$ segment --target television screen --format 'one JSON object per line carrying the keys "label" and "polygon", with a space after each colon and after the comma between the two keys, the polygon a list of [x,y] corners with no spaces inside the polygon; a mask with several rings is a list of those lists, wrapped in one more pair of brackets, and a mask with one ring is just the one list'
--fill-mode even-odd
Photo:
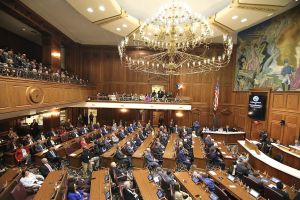
{"label": "television screen", "polygon": [[258,120],[265,120],[266,106],[266,99],[267,97],[263,95],[259,95],[253,94],[249,96],[248,112],[248,116],[253,119]]}

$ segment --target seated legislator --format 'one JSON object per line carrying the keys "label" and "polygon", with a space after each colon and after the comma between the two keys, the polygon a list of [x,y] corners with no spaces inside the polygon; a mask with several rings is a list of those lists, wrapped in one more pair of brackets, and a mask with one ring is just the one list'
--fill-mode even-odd
{"label": "seated legislator", "polygon": [[117,145],[117,149],[115,153],[114,157],[119,164],[127,164],[125,165],[130,166],[132,165],[131,163],[131,159],[122,152],[120,147],[118,146]]}
{"label": "seated legislator", "polygon": [[194,177],[195,177],[201,181],[206,184],[209,190],[209,191],[214,192],[215,190],[215,184],[213,180],[207,176],[208,175],[204,173],[200,173],[196,171],[194,171],[192,175]]}
{"label": "seated legislator", "polygon": [[139,196],[138,195],[132,188],[132,183],[129,181],[125,181],[124,183],[123,194],[125,200],[139,200]]}
{"label": "seated legislator", "polygon": [[119,142],[119,138],[114,134],[112,134],[111,139],[113,143],[118,143]]}
{"label": "seated legislator", "polygon": [[46,147],[42,142],[41,140],[38,140],[36,145],[35,146],[35,152],[41,152],[45,150],[46,148]]}
{"label": "seated legislator", "polygon": [[125,146],[124,149],[124,151],[125,155],[130,156],[132,156],[134,152],[134,149],[129,141],[128,141]]}
{"label": "seated legislator", "polygon": [[102,129],[102,135],[104,136],[108,134],[108,131],[106,125],[104,125]]}
{"label": "seated legislator", "polygon": [[[225,168],[225,164],[222,158],[222,155],[219,153],[220,152],[215,149],[217,148],[210,148],[210,150],[208,151],[210,151],[207,155],[207,157],[210,161],[211,159],[212,164],[217,165],[215,166],[220,166],[223,171]],[[213,145],[212,147],[214,147]]]}
{"label": "seated legislator", "polygon": [[186,193],[180,190],[180,186],[177,182],[174,186],[174,200],[192,200],[192,198]]}
{"label": "seated legislator", "polygon": [[189,171],[191,165],[191,161],[189,157],[187,156],[185,151],[183,147],[180,147],[179,151],[177,156],[178,162],[186,166]]}
{"label": "seated legislator", "polygon": [[147,148],[144,153],[144,157],[147,165],[148,166],[152,168],[155,168],[159,166],[159,161],[156,159],[154,157],[151,152],[150,148]]}
{"label": "seated legislator", "polygon": [[15,154],[15,158],[18,163],[22,163],[21,162],[25,161],[25,165],[26,165],[30,162],[31,156],[27,147],[25,147],[21,144],[19,144],[17,149],[16,150]]}
{"label": "seated legislator", "polygon": [[24,137],[23,142],[23,143],[26,147],[26,145],[30,145],[34,143],[34,140],[30,134],[28,134]]}
{"label": "seated legislator", "polygon": [[77,190],[77,187],[75,183],[74,182],[70,182],[68,185],[67,200],[88,200],[89,198],[87,193],[85,193],[81,190]]}
{"label": "seated legislator", "polygon": [[121,140],[125,138],[126,136],[123,129],[122,128],[118,134],[118,138]]}
{"label": "seated legislator", "polygon": [[109,165],[111,166],[109,170],[110,170],[110,174],[113,179],[116,177],[119,180],[114,180],[114,182],[117,182],[124,181],[128,180],[128,175],[127,177],[126,171],[121,168],[118,168],[116,163],[114,162],[113,162]]}
{"label": "seated legislator", "polygon": [[47,158],[44,158],[40,161],[42,161],[42,164],[39,168],[39,170],[43,177],[46,178],[49,173],[53,171],[54,171],[54,170],[50,164],[48,162]]}
{"label": "seated legislator", "polygon": [[32,189],[36,191],[36,189],[38,189],[42,186],[44,179],[44,177],[40,175],[36,175],[28,171],[22,171],[22,176],[20,180],[20,182],[25,188],[26,189]]}
{"label": "seated legislator", "polygon": [[52,136],[49,136],[47,139],[46,146],[49,147],[53,147],[57,144],[56,143],[53,139]]}
{"label": "seated legislator", "polygon": [[288,193],[287,192],[283,190],[283,183],[281,182],[277,182],[276,185],[276,187],[273,187],[271,188],[277,192],[282,195],[284,200],[289,200],[290,199]]}
{"label": "seated legislator", "polygon": [[99,157],[95,156],[93,156],[87,146],[83,146],[83,150],[81,155],[81,159],[83,170],[82,168],[84,178],[86,178],[88,174],[88,169],[91,173],[93,170],[93,168],[98,168],[100,163],[99,162]]}
{"label": "seated legislator", "polygon": [[136,135],[133,140],[133,143],[137,146],[139,147],[142,143],[142,140],[138,137],[140,136]]}
{"label": "seated legislator", "polygon": [[57,168],[60,168],[61,166],[61,162],[62,158],[57,155],[55,151],[55,148],[54,147],[50,147],[49,149],[50,150],[45,153],[45,157],[52,163],[56,165]]}
{"label": "seated legislator", "polygon": [[112,146],[112,141],[109,137],[110,136],[105,137],[104,143],[106,148],[106,149],[110,149]]}

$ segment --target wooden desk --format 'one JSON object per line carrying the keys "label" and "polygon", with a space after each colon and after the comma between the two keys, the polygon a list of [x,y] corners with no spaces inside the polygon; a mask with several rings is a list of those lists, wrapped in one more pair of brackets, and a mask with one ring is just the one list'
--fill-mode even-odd
{"label": "wooden desk", "polygon": [[0,194],[0,199],[2,200],[9,199],[10,193],[11,191],[15,186],[19,180],[21,175],[20,174],[20,170],[17,168],[9,168],[0,178],[0,185],[1,189],[5,184],[7,184],[5,188]]}
{"label": "wooden desk", "polygon": [[284,163],[284,164],[294,168],[296,169],[300,169],[300,153],[296,152],[295,152],[293,148],[287,147],[281,145],[275,144],[277,143],[272,143],[273,148],[271,150],[271,154],[274,155],[279,154],[283,155],[283,159],[282,163]]}
{"label": "wooden desk", "polygon": [[176,164],[175,153],[174,146],[177,139],[177,135],[176,133],[172,133],[169,138],[168,143],[165,150],[163,157],[163,167],[165,168],[174,169],[176,168]]}
{"label": "wooden desk", "polygon": [[63,170],[60,170],[56,171],[50,172],[44,181],[44,182],[42,185],[42,186],[34,197],[34,200],[46,200],[51,199],[56,200],[63,199],[63,196],[65,196],[67,192],[67,187],[66,189],[67,181],[67,171]]}
{"label": "wooden desk", "polygon": [[[34,156],[34,161],[36,166],[40,166],[42,164],[41,160],[44,158],[44,154],[49,151],[48,150],[47,148],[46,150],[45,150],[41,152],[36,153]],[[59,144],[54,146],[56,153],[62,146],[63,148],[63,144]]]}
{"label": "wooden desk", "polygon": [[[215,182],[219,183],[222,187],[223,188],[230,193],[237,199],[242,200],[248,200],[255,199],[253,196],[248,193],[247,189],[241,186],[238,182],[234,182],[230,181],[227,177],[227,174],[223,171],[217,170],[219,171],[209,171],[208,173],[209,175]],[[261,197],[260,197],[259,199],[265,199]]]}
{"label": "wooden desk", "polygon": [[152,181],[153,182],[149,182],[148,177],[149,173],[147,169],[136,169],[134,170],[133,171],[133,176],[136,182],[143,199],[144,200],[159,200],[156,193],[157,192],[157,188],[156,184]]}
{"label": "wooden desk", "polygon": [[225,165],[227,167],[231,166],[232,164],[236,159],[237,158],[234,158],[232,153],[228,150],[227,146],[222,142],[218,141],[219,142],[215,142],[215,144],[217,148],[221,153],[222,154]]}
{"label": "wooden desk", "polygon": [[216,141],[223,141],[227,144],[237,144],[237,141],[240,140],[244,140],[246,135],[245,132],[234,132],[216,131],[203,131],[203,137],[204,139],[207,135],[211,135],[212,138]]}
{"label": "wooden desk", "polygon": [[300,189],[300,170],[291,167],[277,161],[273,159],[266,155],[262,152],[261,151],[257,152],[254,150],[245,145],[245,141],[238,141],[239,149],[239,151],[249,153],[249,162],[252,167],[257,170],[264,171],[265,171],[271,176],[273,176],[279,179],[284,183],[290,186],[291,186],[295,185],[296,189]]}
{"label": "wooden desk", "polygon": [[[103,170],[94,171],[92,174],[91,182],[90,195],[90,199],[93,200],[106,200],[105,191],[105,186],[109,188],[111,194],[111,184],[110,179],[106,184],[105,181],[105,176],[108,175],[109,175],[109,173],[108,169],[101,169]],[[112,194],[111,197],[110,199],[112,199]]]}
{"label": "wooden desk", "polygon": [[191,140],[193,140],[193,148],[194,160],[193,164],[197,166],[197,168],[200,168],[205,169],[206,167],[206,158],[204,149],[204,145],[202,141],[199,137],[195,137]]}
{"label": "wooden desk", "polygon": [[156,138],[156,134],[152,135],[151,133],[143,142],[138,148],[135,152],[132,157],[132,162],[134,167],[141,168],[145,167],[144,166],[144,157],[143,159],[144,152],[147,148],[151,146],[151,145],[155,139]]}
{"label": "wooden desk", "polygon": [[[117,145],[114,145],[113,147],[101,155],[102,159],[103,166],[106,167],[110,167],[110,163],[113,161],[113,157],[117,149]],[[138,131],[136,131],[132,133],[131,134],[126,136],[123,140],[119,141],[118,145],[119,145],[120,148],[124,146],[127,142],[134,138],[138,133]]]}
{"label": "wooden desk", "polygon": [[187,192],[192,198],[193,199],[198,199],[200,195],[202,200],[208,200],[210,199],[209,195],[211,194],[203,188],[200,184],[198,185],[193,182],[191,177],[187,171],[182,171],[184,172],[178,172],[174,173],[176,179],[180,184],[180,185],[184,187]]}
{"label": "wooden desk", "polygon": [[[70,163],[69,167],[72,168],[77,169],[81,168],[81,155],[83,151],[83,149],[81,148],[68,155],[69,165]],[[94,143],[91,143],[87,144],[88,149],[92,149],[94,147]]]}

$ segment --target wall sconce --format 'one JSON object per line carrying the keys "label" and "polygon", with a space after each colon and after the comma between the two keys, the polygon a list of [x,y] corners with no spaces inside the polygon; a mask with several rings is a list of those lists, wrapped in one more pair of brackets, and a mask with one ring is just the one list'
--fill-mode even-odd
{"label": "wall sconce", "polygon": [[60,52],[52,52],[51,55],[52,57],[57,58],[59,59],[61,55]]}
{"label": "wall sconce", "polygon": [[175,113],[176,117],[183,117],[183,113],[181,112],[177,112]]}

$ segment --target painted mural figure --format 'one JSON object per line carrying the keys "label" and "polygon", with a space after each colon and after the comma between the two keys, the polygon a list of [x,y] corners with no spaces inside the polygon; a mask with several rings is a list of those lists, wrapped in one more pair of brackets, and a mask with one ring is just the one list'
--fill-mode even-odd
{"label": "painted mural figure", "polygon": [[284,67],[282,69],[281,74],[283,78],[282,79],[282,90],[285,91],[286,91],[286,87],[288,91],[289,90],[290,90],[291,81],[291,77],[294,71],[294,68],[293,67],[289,65],[289,63],[287,59],[285,59],[284,63]]}

